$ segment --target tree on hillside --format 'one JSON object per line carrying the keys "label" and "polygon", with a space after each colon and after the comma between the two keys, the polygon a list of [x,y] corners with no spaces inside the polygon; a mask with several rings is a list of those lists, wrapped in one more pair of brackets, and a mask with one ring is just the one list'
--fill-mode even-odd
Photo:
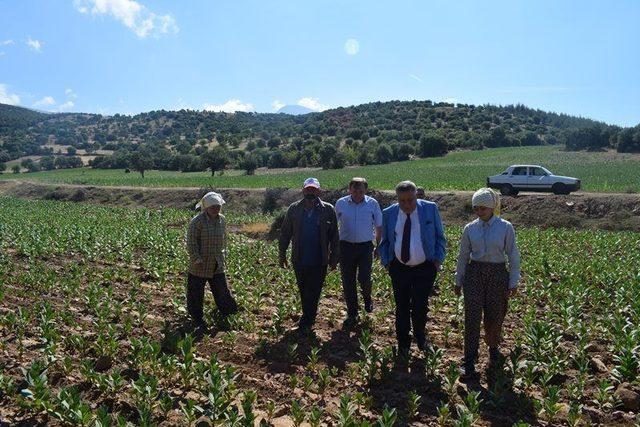
{"label": "tree on hillside", "polygon": [[448,152],[448,146],[446,140],[441,136],[435,133],[427,133],[420,138],[420,153],[422,157],[431,157],[442,156]]}
{"label": "tree on hillside", "polygon": [[543,144],[543,143],[542,139],[534,132],[526,131],[521,140],[521,145],[524,146],[538,146]]}
{"label": "tree on hillside", "polygon": [[228,153],[226,149],[222,147],[218,146],[207,152],[202,155],[202,160],[204,164],[211,170],[211,176],[214,176],[215,171],[219,171],[224,170],[226,166],[229,162]]}
{"label": "tree on hillside", "polygon": [[55,162],[54,158],[50,156],[47,156],[40,159],[40,167],[45,170],[51,170],[55,169]]}
{"label": "tree on hillside", "polygon": [[70,156],[75,156],[77,152],[77,149],[75,147],[69,146],[71,147],[67,147],[67,155]]}
{"label": "tree on hillside", "polygon": [[505,130],[501,127],[496,127],[491,131],[490,136],[486,139],[486,143],[487,147],[500,147],[508,145],[508,141]]}
{"label": "tree on hillside", "polygon": [[0,173],[5,171],[6,169],[6,164],[2,162],[0,162]]}
{"label": "tree on hillside", "polygon": [[238,166],[246,172],[246,175],[253,175],[258,166],[258,163],[254,155],[246,155],[243,160],[241,160]]}
{"label": "tree on hillside", "polygon": [[388,163],[391,161],[393,154],[391,148],[386,144],[380,144],[376,150],[376,159],[377,163],[384,164]]}
{"label": "tree on hillside", "polygon": [[640,152],[640,124],[634,128],[627,128],[620,132],[617,136],[617,151],[623,153],[627,153]]}
{"label": "tree on hillside", "polygon": [[[565,132],[565,142],[567,150],[578,150],[599,151],[609,147],[610,132],[600,126],[594,126],[578,129],[573,129]],[[617,136],[616,138],[611,138],[617,141]]]}
{"label": "tree on hillside", "polygon": [[16,164],[14,164],[12,168],[12,172],[15,174],[21,173],[20,172],[20,165]]}
{"label": "tree on hillside", "polygon": [[318,152],[320,165],[324,169],[330,169],[332,166],[333,159],[337,152],[338,151],[335,145],[330,143],[324,143]]}
{"label": "tree on hillside", "polygon": [[150,157],[138,151],[132,154],[129,161],[131,168],[139,172],[140,172],[142,178],[144,178],[145,171],[151,169],[153,166],[153,162]]}

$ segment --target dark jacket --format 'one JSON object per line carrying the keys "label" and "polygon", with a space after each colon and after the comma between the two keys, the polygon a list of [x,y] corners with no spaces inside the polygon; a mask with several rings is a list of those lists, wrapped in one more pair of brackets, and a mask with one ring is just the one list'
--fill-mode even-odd
{"label": "dark jacket", "polygon": [[[286,258],[287,249],[290,243],[292,247],[291,257],[291,261],[294,268],[298,265],[300,258],[300,245],[302,244],[299,240],[302,228],[302,217],[304,213],[304,200],[290,204],[281,226],[279,242],[279,254],[280,262],[283,262]],[[320,210],[319,218],[320,232],[320,241],[322,253],[322,265],[336,266],[339,258],[339,237],[336,212],[333,206],[321,200],[316,209]]]}

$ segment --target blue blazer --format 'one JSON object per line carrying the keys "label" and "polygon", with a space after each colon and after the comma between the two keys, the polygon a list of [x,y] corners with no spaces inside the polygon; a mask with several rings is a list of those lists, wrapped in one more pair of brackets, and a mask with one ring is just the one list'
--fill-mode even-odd
{"label": "blue blazer", "polygon": [[[446,240],[443,227],[438,209],[435,203],[419,199],[417,202],[417,206],[421,232],[421,239],[425,255],[428,261],[438,260],[441,264],[444,260],[446,252]],[[382,264],[386,267],[395,257],[395,248],[396,234],[395,230],[400,205],[396,203],[383,210],[382,238],[379,247],[379,253]]]}

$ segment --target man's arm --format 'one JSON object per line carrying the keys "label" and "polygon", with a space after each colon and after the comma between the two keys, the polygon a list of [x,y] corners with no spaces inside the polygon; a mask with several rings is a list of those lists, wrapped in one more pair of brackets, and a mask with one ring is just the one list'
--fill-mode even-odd
{"label": "man's arm", "polygon": [[290,206],[285,214],[281,227],[279,239],[279,262],[281,266],[286,267],[287,265],[286,253],[291,239],[292,233],[292,224],[291,217],[292,207]]}
{"label": "man's arm", "polygon": [[331,268],[335,268],[338,262],[339,258],[339,233],[337,223],[337,217],[335,209],[331,206],[330,213],[331,219],[331,223],[329,232],[330,238],[329,247],[330,251],[329,258],[329,265]]}
{"label": "man's arm", "polygon": [[435,237],[435,257],[440,266],[444,261],[446,253],[446,239],[443,226],[437,205],[434,205],[434,215]]}
{"label": "man's arm", "polygon": [[387,214],[384,211],[382,215],[381,240],[378,246],[378,251],[382,265],[386,268],[390,260],[388,260],[389,238],[387,234],[388,222],[389,219]]}
{"label": "man's arm", "polygon": [[379,245],[382,237],[382,222],[383,222],[381,209],[377,201],[374,209],[373,220],[375,228],[375,236],[376,244]]}

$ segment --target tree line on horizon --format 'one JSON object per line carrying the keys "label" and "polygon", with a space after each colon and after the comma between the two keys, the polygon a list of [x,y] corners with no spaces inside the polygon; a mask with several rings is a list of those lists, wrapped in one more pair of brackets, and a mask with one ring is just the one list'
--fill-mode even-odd
{"label": "tree line on horizon", "polygon": [[[532,109],[521,105],[500,106],[435,103],[428,101],[393,101],[366,104],[299,116],[257,113],[220,113],[188,110],[172,111],[161,110],[131,116],[121,115],[107,116],[80,113],[46,114],[23,108],[0,105],[0,170],[4,162],[26,156],[45,156],[38,162],[23,162],[22,166],[31,171],[83,166],[81,160],[74,154],[80,148],[91,154],[99,150],[108,150],[111,155],[100,155],[89,163],[93,168],[118,169],[131,168],[143,172],[150,169],[171,170],[188,172],[210,170],[212,174],[230,167],[245,170],[249,175],[259,167],[278,168],[306,167],[339,168],[349,165],[381,164],[421,157],[441,156],[452,150],[564,144],[568,150],[598,151],[612,149],[622,152],[640,152],[640,125],[632,128],[623,128],[584,118]],[[52,144],[68,146],[66,156],[54,156]]]}

